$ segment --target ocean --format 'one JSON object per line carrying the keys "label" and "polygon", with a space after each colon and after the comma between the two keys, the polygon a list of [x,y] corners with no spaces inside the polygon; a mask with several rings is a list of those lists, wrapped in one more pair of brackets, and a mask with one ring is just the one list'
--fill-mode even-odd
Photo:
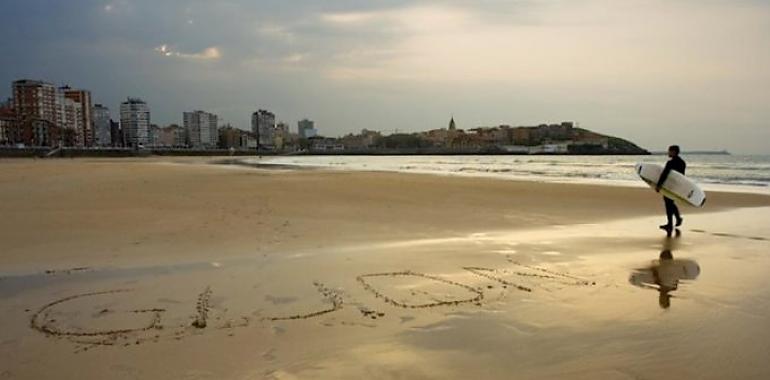
{"label": "ocean", "polygon": [[[665,163],[667,157],[660,155],[641,156],[281,156],[246,160],[253,163],[323,168],[339,170],[379,171],[481,177],[548,182],[593,183],[624,186],[646,186],[635,174],[634,165],[639,162]],[[734,191],[770,194],[770,156],[748,155],[682,155],[688,164],[687,175],[699,183],[706,190]]]}

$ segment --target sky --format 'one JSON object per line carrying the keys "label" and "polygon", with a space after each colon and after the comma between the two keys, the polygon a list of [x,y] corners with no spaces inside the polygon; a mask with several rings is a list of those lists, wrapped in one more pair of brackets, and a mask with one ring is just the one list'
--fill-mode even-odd
{"label": "sky", "polygon": [[686,149],[726,149],[736,153],[770,154],[770,0],[622,0],[416,1],[382,0],[355,1],[267,0],[188,1],[174,0],[4,0],[0,14],[0,97],[9,97],[13,79],[39,79],[91,90],[95,101],[111,108],[115,119],[120,102],[130,95],[148,101],[155,124],[181,123],[182,112],[198,109],[219,114],[220,120],[248,130],[251,112],[267,108],[295,128],[297,120],[310,117],[323,135],[336,136],[368,128],[390,133],[445,128],[453,115],[459,128],[575,121],[584,128],[628,139],[652,151],[676,142]]}

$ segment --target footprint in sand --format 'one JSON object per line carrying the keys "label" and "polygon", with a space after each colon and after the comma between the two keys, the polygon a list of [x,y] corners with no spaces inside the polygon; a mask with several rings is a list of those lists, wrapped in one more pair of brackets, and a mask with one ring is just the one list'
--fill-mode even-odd
{"label": "footprint in sand", "polygon": [[712,236],[719,237],[727,238],[744,239],[758,241],[770,241],[770,239],[764,237],[758,236],[751,236],[735,234],[722,232],[710,232],[705,230],[699,229],[692,229],[689,231],[697,233],[708,234]]}

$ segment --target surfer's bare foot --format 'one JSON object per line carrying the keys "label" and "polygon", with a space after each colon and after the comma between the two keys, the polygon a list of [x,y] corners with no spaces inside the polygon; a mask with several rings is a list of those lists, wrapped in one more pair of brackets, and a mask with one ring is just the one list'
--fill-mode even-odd
{"label": "surfer's bare foot", "polygon": [[659,228],[667,232],[668,236],[670,236],[673,230],[673,228],[671,225],[667,224],[659,226]]}
{"label": "surfer's bare foot", "polygon": [[676,222],[675,226],[677,227],[681,226],[683,222],[683,217],[682,219],[681,217],[677,219]]}

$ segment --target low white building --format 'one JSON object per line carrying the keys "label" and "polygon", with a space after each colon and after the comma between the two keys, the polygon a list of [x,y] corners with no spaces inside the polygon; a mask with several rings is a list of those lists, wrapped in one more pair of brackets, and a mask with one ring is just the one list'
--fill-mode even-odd
{"label": "low white building", "polygon": [[529,153],[532,154],[557,154],[568,153],[569,149],[570,142],[566,142],[562,143],[557,143],[545,144],[531,147]]}
{"label": "low white building", "polygon": [[529,146],[519,145],[503,145],[505,146],[501,146],[501,147],[505,152],[515,154],[526,154],[530,153],[530,148]]}

